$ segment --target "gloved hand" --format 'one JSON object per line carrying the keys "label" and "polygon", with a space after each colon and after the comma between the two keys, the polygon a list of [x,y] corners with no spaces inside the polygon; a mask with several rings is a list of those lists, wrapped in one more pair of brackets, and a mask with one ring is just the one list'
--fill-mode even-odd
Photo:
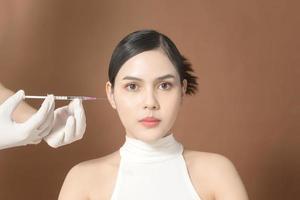
{"label": "gloved hand", "polygon": [[86,126],[86,118],[84,110],[82,105],[82,101],[78,99],[75,99],[67,106],[62,107],[55,110],[54,113],[54,121],[53,128],[49,134],[49,135],[44,138],[45,141],[52,147],[56,148],[73,142],[82,138],[85,132]]}
{"label": "gloved hand", "polygon": [[21,90],[16,93],[7,99],[4,103],[0,105],[0,149],[25,145],[30,144],[37,144],[51,131],[54,120],[54,110],[55,104],[53,95],[49,95],[44,101],[41,106],[40,109],[25,122],[23,123],[16,123],[12,118],[12,113],[22,101],[24,97],[24,91]]}

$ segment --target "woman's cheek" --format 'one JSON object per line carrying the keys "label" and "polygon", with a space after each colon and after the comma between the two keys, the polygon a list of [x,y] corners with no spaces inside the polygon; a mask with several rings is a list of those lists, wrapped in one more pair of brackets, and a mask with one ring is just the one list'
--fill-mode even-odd
{"label": "woman's cheek", "polygon": [[179,99],[175,98],[173,102],[172,100],[172,103],[165,104],[165,108],[164,112],[167,116],[171,123],[172,121],[172,124],[175,120],[177,116],[178,112],[180,108],[180,103]]}

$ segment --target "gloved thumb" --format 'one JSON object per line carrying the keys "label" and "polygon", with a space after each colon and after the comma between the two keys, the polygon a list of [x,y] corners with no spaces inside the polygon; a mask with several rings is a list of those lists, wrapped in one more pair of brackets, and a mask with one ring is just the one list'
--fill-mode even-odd
{"label": "gloved thumb", "polygon": [[6,114],[11,115],[12,113],[22,101],[24,98],[25,94],[23,90],[20,90],[6,100],[1,106],[3,110]]}
{"label": "gloved thumb", "polygon": [[71,101],[68,106],[68,110],[69,114],[74,114],[74,113],[77,108],[81,106],[82,108],[82,100],[78,99],[75,99]]}

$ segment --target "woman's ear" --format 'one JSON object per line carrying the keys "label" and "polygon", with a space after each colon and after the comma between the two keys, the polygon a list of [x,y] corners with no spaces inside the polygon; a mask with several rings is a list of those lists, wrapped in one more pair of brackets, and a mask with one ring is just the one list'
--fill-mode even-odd
{"label": "woman's ear", "polygon": [[185,79],[181,82],[183,83],[182,86],[182,95],[180,96],[184,96],[186,94],[187,86],[187,80]]}
{"label": "woman's ear", "polygon": [[108,80],[106,83],[106,90],[107,98],[109,101],[109,102],[113,108],[114,109],[116,109],[116,105],[115,103],[113,90],[112,85]]}
{"label": "woman's ear", "polygon": [[183,97],[185,96],[187,88],[187,81],[185,78],[182,82],[181,95],[180,103],[182,106],[183,101]]}

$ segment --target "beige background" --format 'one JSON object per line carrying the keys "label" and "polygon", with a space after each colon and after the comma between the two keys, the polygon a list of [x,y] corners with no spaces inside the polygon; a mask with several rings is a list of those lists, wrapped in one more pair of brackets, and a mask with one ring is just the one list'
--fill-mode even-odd
{"label": "beige background", "polygon": [[[251,199],[266,200],[299,199],[300,163],[299,159],[300,147],[300,122],[299,68],[300,60],[299,2],[282,0],[276,1],[267,0],[259,1],[246,0],[212,1],[181,1],[163,0],[143,1],[139,0],[119,1],[104,1],[14,0],[0,0],[0,81],[12,90],[23,89],[29,95],[43,95],[49,93],[60,95],[78,95],[105,96],[104,84],[107,80],[107,70],[112,51],[119,40],[132,31],[143,28],[154,28],[166,34],[175,42],[182,53],[190,59],[199,78],[199,93],[195,96],[186,99],[176,124],[175,136],[188,148],[196,150],[220,153],[231,159],[241,175]],[[87,128],[84,139],[71,145],[53,150],[44,143],[37,146],[29,146],[0,151],[0,200],[24,199],[49,200],[56,199],[66,174],[73,165],[82,161],[99,157],[117,150],[124,141],[124,131],[117,115],[106,101],[101,102],[86,102]],[[42,101],[28,101],[37,108]]]}

